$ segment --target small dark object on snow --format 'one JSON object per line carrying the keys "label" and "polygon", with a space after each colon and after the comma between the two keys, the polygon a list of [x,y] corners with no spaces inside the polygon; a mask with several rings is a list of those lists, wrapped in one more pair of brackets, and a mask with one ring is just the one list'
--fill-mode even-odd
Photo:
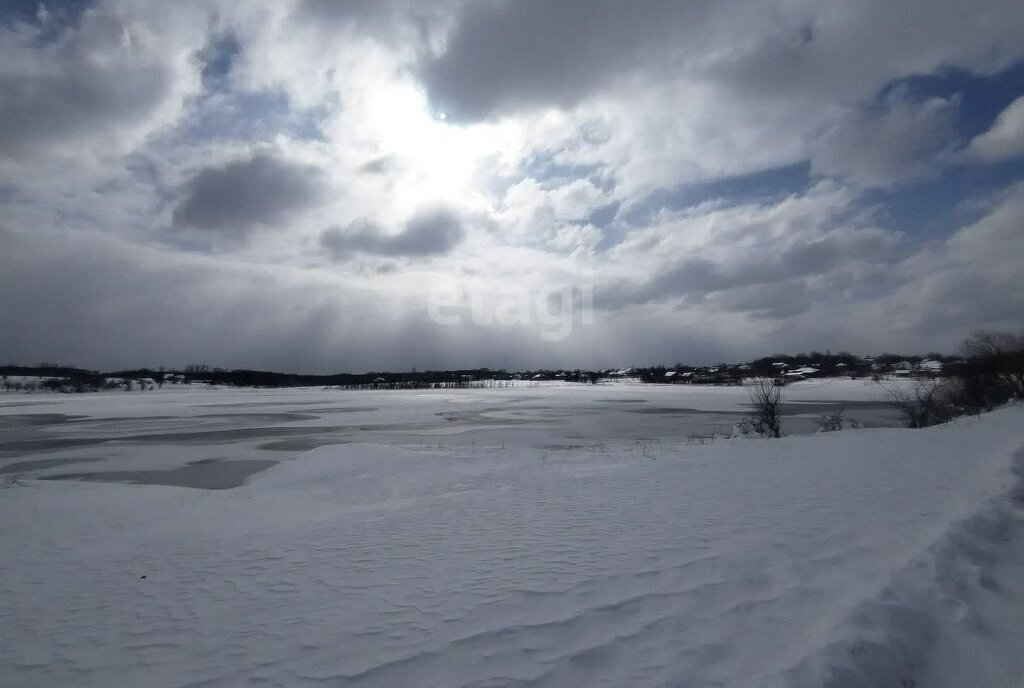
{"label": "small dark object on snow", "polygon": [[141,574],[140,579],[146,579],[147,577],[146,575],[142,575]]}

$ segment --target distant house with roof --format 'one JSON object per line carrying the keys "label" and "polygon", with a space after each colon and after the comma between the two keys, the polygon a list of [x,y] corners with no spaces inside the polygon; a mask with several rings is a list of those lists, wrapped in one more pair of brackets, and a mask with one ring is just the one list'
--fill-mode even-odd
{"label": "distant house with roof", "polygon": [[816,375],[820,373],[820,369],[813,367],[809,366],[805,366],[800,368],[795,369],[790,373],[796,373],[808,377]]}
{"label": "distant house with roof", "polygon": [[820,369],[808,366],[804,366],[784,373],[782,376],[786,382],[793,382],[805,379],[821,373]]}

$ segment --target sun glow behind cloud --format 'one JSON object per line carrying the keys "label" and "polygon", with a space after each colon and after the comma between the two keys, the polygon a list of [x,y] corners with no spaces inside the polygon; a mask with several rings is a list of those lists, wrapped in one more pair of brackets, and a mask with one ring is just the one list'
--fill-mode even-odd
{"label": "sun glow behind cloud", "polygon": [[488,201],[485,195],[490,178],[515,175],[525,147],[526,127],[514,117],[492,122],[460,124],[443,117],[432,108],[422,87],[406,76],[386,80],[373,71],[357,70],[351,76],[353,84],[336,117],[324,127],[330,155],[357,167],[378,161],[388,183],[389,197],[386,207],[379,208],[383,220],[396,221],[407,216],[423,205],[441,203],[477,210],[487,209]]}

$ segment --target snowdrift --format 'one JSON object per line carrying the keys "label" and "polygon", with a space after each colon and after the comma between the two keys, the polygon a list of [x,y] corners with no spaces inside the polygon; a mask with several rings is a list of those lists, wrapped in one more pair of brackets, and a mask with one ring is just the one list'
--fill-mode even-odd
{"label": "snowdrift", "polygon": [[927,430],[873,429],[769,440],[556,446],[545,449],[502,445],[346,444],[303,451],[232,490],[216,492],[183,488],[26,480],[0,490],[0,667],[0,684],[7,686],[712,686],[1020,686],[1024,547],[1020,502],[1024,409],[1017,407]]}

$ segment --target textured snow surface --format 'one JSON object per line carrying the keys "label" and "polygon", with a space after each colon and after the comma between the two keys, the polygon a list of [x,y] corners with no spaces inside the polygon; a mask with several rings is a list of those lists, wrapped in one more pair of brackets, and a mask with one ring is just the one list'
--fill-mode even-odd
{"label": "textured snow surface", "polygon": [[[287,454],[280,463],[230,490],[20,479],[0,491],[0,686],[789,686],[1024,686],[1019,650],[1024,644],[1024,544],[1013,470],[1024,442],[1024,409],[1016,407],[926,430],[870,429],[770,440],[672,441],[535,446],[499,432],[452,445],[431,441],[336,444]],[[170,451],[174,446],[146,445],[137,451]],[[412,397],[391,393],[399,406]]]}

